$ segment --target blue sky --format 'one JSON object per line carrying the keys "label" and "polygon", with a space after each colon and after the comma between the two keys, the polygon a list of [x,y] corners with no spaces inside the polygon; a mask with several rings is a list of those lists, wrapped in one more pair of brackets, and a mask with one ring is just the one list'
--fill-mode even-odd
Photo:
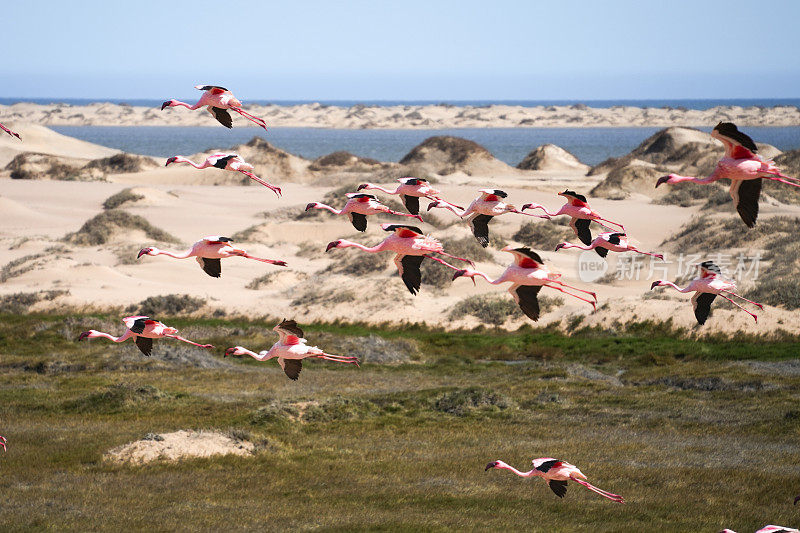
{"label": "blue sky", "polygon": [[4,3],[0,16],[4,49],[0,69],[1,97],[140,98],[191,98],[197,82],[229,86],[241,99],[449,99],[600,99],[800,97],[800,1],[742,1],[673,0],[666,3],[618,0],[541,2],[533,1],[313,1],[275,2],[215,1],[119,2],[87,0],[74,2],[30,0]]}

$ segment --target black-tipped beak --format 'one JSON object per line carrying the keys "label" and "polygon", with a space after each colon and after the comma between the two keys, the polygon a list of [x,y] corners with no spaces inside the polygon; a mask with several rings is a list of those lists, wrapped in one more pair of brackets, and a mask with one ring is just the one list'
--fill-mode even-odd
{"label": "black-tipped beak", "polygon": [[338,241],[333,241],[328,244],[326,249],[326,253],[328,252],[332,249],[336,248],[338,244]]}
{"label": "black-tipped beak", "polygon": [[361,184],[357,187],[357,191],[359,191],[367,187],[367,184]]}
{"label": "black-tipped beak", "polygon": [[658,188],[660,184],[667,183],[669,179],[669,176],[663,176],[658,179],[656,184],[655,187]]}
{"label": "black-tipped beak", "polygon": [[162,103],[161,110],[163,110],[170,105],[170,101],[166,101]]}
{"label": "black-tipped beak", "polygon": [[141,258],[141,256],[146,255],[148,251],[149,250],[145,248],[145,249],[140,250],[138,254],[137,255],[137,259]]}
{"label": "black-tipped beak", "polygon": [[497,463],[496,461],[486,464],[485,471],[489,471],[488,470],[496,467]]}
{"label": "black-tipped beak", "polygon": [[175,157],[171,157],[169,158],[168,158],[165,164],[165,166],[167,166],[172,163],[173,163],[178,159]]}
{"label": "black-tipped beak", "polygon": [[454,272],[452,280],[454,280],[466,274],[467,271],[463,269],[462,269]]}
{"label": "black-tipped beak", "polygon": [[305,211],[309,211],[310,209],[314,208],[315,204],[316,203],[310,203],[306,205]]}
{"label": "black-tipped beak", "polygon": [[90,333],[89,331],[85,331],[84,333],[83,331],[77,339],[77,341],[80,341],[88,337]]}
{"label": "black-tipped beak", "polygon": [[654,281],[651,285],[650,290],[652,290],[656,287],[659,286],[660,282],[658,281]]}
{"label": "black-tipped beak", "polygon": [[558,244],[555,248],[554,252],[555,251],[556,252],[562,248],[563,248],[563,244]]}
{"label": "black-tipped beak", "polygon": [[529,208],[531,208],[531,204],[524,204],[521,208],[520,210],[523,211]]}
{"label": "black-tipped beak", "polygon": [[427,207],[427,211],[429,211],[433,208],[438,206],[440,202],[436,201],[435,202],[431,202]]}
{"label": "black-tipped beak", "polygon": [[226,350],[223,357],[227,357],[230,355],[231,357],[234,353],[235,352],[235,348],[230,348]]}

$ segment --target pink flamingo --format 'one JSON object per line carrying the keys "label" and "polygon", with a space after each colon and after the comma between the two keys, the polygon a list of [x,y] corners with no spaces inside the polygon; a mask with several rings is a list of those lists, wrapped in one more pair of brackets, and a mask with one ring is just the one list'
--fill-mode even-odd
{"label": "pink flamingo", "polygon": [[467,217],[474,236],[482,247],[487,247],[489,243],[489,236],[488,224],[493,217],[508,213],[514,213],[549,219],[548,215],[534,215],[517,210],[515,206],[500,200],[508,197],[507,193],[501,190],[484,188],[479,190],[481,196],[474,200],[465,210],[443,200],[436,200],[428,205],[428,210],[437,207],[448,209],[461,218]]}
{"label": "pink flamingo", "polygon": [[192,105],[174,99],[166,101],[161,105],[161,110],[170,107],[182,106],[191,110],[195,110],[205,106],[210,113],[226,128],[232,128],[232,119],[227,110],[231,110],[237,113],[261,127],[267,130],[265,121],[246,112],[242,108],[241,102],[227,89],[223,87],[210,85],[197,85],[195,88],[204,92],[199,100],[196,104]]}
{"label": "pink flamingo", "polygon": [[562,242],[555,247],[555,252],[562,248],[576,248],[584,250],[590,250],[594,249],[601,257],[606,257],[608,251],[617,252],[625,252],[632,251],[638,253],[655,257],[660,260],[663,260],[663,254],[644,252],[639,250],[630,243],[626,234],[619,232],[604,232],[599,234],[589,246],[583,246],[566,242]]}
{"label": "pink flamingo", "polygon": [[426,179],[411,177],[398,178],[397,181],[401,183],[394,191],[369,183],[365,183],[358,186],[357,190],[368,189],[378,190],[390,195],[399,195],[405,206],[411,214],[419,215],[419,198],[424,197],[430,199],[439,199],[441,193],[437,190],[431,187]]}
{"label": "pink flamingo", "polygon": [[249,255],[245,250],[234,248],[230,243],[234,242],[230,237],[214,236],[208,236],[198,241],[187,251],[180,253],[164,251],[154,247],[147,247],[140,250],[137,256],[137,260],[144,255],[154,256],[163,255],[178,259],[183,259],[191,257],[195,257],[203,270],[210,276],[218,278],[221,276],[221,265],[220,258],[241,257],[279,266],[286,266],[286,262],[278,260],[264,259]]}
{"label": "pink flamingo", "polygon": [[614,229],[603,223],[604,222],[618,226],[618,231],[625,232],[624,225],[609,220],[602,217],[588,206],[586,197],[570,190],[566,190],[557,194],[566,198],[568,202],[560,208],[557,212],[551,213],[543,206],[537,203],[529,203],[522,206],[521,210],[532,209],[542,209],[545,213],[551,217],[566,215],[571,217],[570,226],[581,241],[586,245],[590,245],[593,239],[589,227],[592,220],[612,231]]}
{"label": "pink flamingo", "polygon": [[19,134],[13,131],[6,127],[2,124],[0,124],[0,129],[1,129],[10,135],[17,138],[21,141],[21,138]]}
{"label": "pink flamingo", "polygon": [[186,163],[198,169],[203,169],[213,167],[220,169],[239,172],[247,176],[275,192],[277,196],[281,197],[281,189],[272,185],[250,172],[254,169],[253,165],[246,163],[242,157],[234,153],[216,153],[208,156],[202,164],[197,164],[183,156],[174,156],[167,159],[165,166],[175,163]]}
{"label": "pink flamingo", "polygon": [[422,230],[414,226],[395,224],[382,224],[381,229],[394,233],[373,247],[368,247],[358,243],[340,239],[329,243],[326,249],[326,253],[335,248],[343,248],[354,247],[370,253],[388,251],[397,253],[394,262],[403,281],[413,296],[420,290],[421,281],[421,272],[420,267],[424,258],[428,258],[455,270],[460,270],[439,258],[429,255],[435,253],[473,264],[471,261],[444,252],[442,243],[433,237],[423,235]]}
{"label": "pink flamingo", "polygon": [[[508,267],[498,279],[492,280],[484,273],[470,269],[465,269],[455,272],[453,279],[463,276],[472,278],[474,284],[476,275],[482,277],[493,286],[506,282],[512,283],[508,290],[511,294],[525,315],[534,321],[538,321],[540,310],[538,300],[538,294],[542,287],[549,287],[588,303],[595,309],[597,300],[596,293],[579,289],[566,284],[557,279],[562,275],[551,272],[544,266],[543,261],[537,253],[526,247],[513,249],[508,245],[500,251],[511,253],[514,257],[514,263]],[[568,291],[564,288],[591,295],[593,300],[587,299]]]}
{"label": "pink flamingo", "polygon": [[[754,532],[756,533],[800,533],[800,530],[783,526],[768,525]],[[736,533],[735,531],[725,528],[718,533]]]}
{"label": "pink flamingo", "polygon": [[552,458],[540,458],[532,460],[533,469],[527,472],[522,472],[501,461],[492,461],[485,467],[485,471],[495,468],[508,470],[521,477],[542,477],[548,484],[551,489],[559,498],[563,498],[567,491],[567,482],[571,480],[604,497],[618,503],[625,503],[623,497],[598,488],[586,481],[586,476],[576,467],[569,463]]}
{"label": "pink flamingo", "polygon": [[359,231],[365,231],[367,227],[367,216],[382,213],[415,218],[422,222],[421,216],[417,215],[401,213],[393,210],[383,204],[373,195],[362,193],[348,193],[346,195],[349,200],[341,210],[337,210],[330,206],[318,202],[314,202],[307,204],[305,211],[312,209],[320,209],[327,210],[337,215],[346,214],[354,227]]}
{"label": "pink flamingo", "polygon": [[651,285],[651,290],[658,286],[669,286],[682,293],[695,292],[691,300],[693,305],[695,315],[698,323],[704,325],[710,313],[710,307],[717,295],[721,296],[750,315],[757,323],[757,316],[744,308],[726,295],[735,296],[754,305],[763,310],[763,305],[747,299],[733,292],[736,288],[734,281],[723,278],[719,267],[711,261],[703,261],[699,266],[701,275],[690,282],[688,286],[682,289],[672,282],[661,280],[654,281]]}
{"label": "pink flamingo", "polygon": [[122,319],[127,329],[120,337],[115,337],[107,333],[94,330],[89,330],[82,333],[77,340],[80,341],[86,338],[90,338],[103,337],[118,343],[133,337],[136,345],[145,356],[150,356],[152,351],[153,339],[164,338],[171,338],[203,348],[214,348],[209,344],[200,344],[193,342],[178,335],[178,330],[167,326],[161,322],[149,319],[147,316],[130,316]]}
{"label": "pink flamingo", "polygon": [[7,440],[5,437],[1,436],[0,437],[0,446],[2,446],[4,452],[6,452],[7,451],[6,446]]}
{"label": "pink flamingo", "polygon": [[226,350],[224,357],[235,355],[249,355],[258,361],[262,361],[277,358],[279,364],[289,379],[297,380],[302,369],[302,360],[308,358],[317,358],[336,362],[354,364],[359,367],[359,361],[357,357],[341,356],[329,354],[316,347],[306,345],[303,332],[294,320],[284,320],[273,328],[279,335],[279,340],[267,351],[262,351],[257,354],[240,346],[233,347]]}
{"label": "pink flamingo", "polygon": [[729,193],[740,216],[747,226],[751,228],[755,226],[759,210],[758,202],[761,191],[763,179],[768,179],[794,186],[800,187],[800,179],[787,176],[770,160],[763,160],[756,155],[757,147],[751,138],[738,130],[734,124],[729,122],[720,122],[711,133],[712,137],[722,142],[726,152],[709,177],[700,178],[671,174],[659,178],[655,186],[657,187],[663,183],[673,184],[687,181],[703,184],[709,184],[721,179],[731,179]]}

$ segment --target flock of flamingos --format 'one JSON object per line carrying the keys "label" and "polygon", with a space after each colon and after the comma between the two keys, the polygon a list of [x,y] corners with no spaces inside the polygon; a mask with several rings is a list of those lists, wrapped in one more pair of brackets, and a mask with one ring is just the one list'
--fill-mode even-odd
{"label": "flock of flamingos", "polygon": [[[565,215],[571,218],[570,225],[582,245],[567,242],[559,244],[555,250],[574,248],[596,251],[603,258],[610,252],[634,252],[664,259],[661,254],[642,251],[632,245],[622,225],[602,217],[588,205],[586,197],[570,190],[559,193],[567,202],[554,213],[537,203],[527,203],[519,209],[504,200],[508,195],[502,190],[486,188],[466,209],[448,201],[423,178],[407,177],[398,179],[399,184],[393,191],[371,183],[360,184],[356,192],[348,193],[346,203],[341,210],[314,201],[305,208],[327,210],[337,215],[346,215],[357,231],[366,231],[368,216],[381,213],[423,220],[420,214],[420,198],[429,199],[428,211],[435,208],[446,209],[468,222],[474,236],[484,248],[489,244],[489,224],[493,217],[513,213],[545,219]],[[540,312],[537,296],[543,286],[584,301],[596,309],[597,298],[594,292],[577,288],[560,281],[561,274],[549,270],[539,254],[527,247],[501,249],[513,255],[513,262],[496,280],[475,269],[472,261],[447,253],[438,239],[424,234],[420,227],[404,224],[382,224],[380,228],[390,233],[384,240],[372,247],[341,239],[329,243],[326,249],[357,248],[367,253],[393,252],[395,265],[403,282],[414,296],[421,288],[421,262],[427,258],[454,270],[453,279],[481,277],[493,285],[510,283],[509,292],[525,315],[534,321],[538,320]],[[772,162],[759,158],[755,142],[732,123],[720,122],[710,134],[723,143],[726,152],[710,176],[701,178],[672,174],[660,178],[655,186],[685,182],[707,184],[723,179],[731,180],[730,195],[744,223],[751,228],[756,222],[762,182],[765,178],[800,188],[800,179],[786,176]],[[289,379],[298,380],[304,358],[315,358],[359,366],[358,358],[330,354],[307,344],[302,330],[295,321],[285,319],[273,328],[280,338],[270,349],[256,353],[240,346],[229,348],[224,355],[248,355],[260,361],[276,358]],[[757,316],[735,301],[731,297],[763,309],[762,305],[735,294],[735,282],[724,277],[719,267],[709,260],[699,264],[699,275],[683,288],[670,281],[657,280],[649,287],[667,286],[683,293],[693,292],[692,303],[697,323],[704,324],[709,316],[712,303],[717,296],[725,298],[757,320]],[[233,245],[230,237],[210,236],[197,241],[189,250],[178,253],[152,247],[142,248],[137,257],[163,255],[178,259],[194,257],[208,276],[221,277],[221,258],[240,257],[286,267],[284,261],[256,257]],[[485,469],[506,469],[521,477],[543,477],[557,497],[565,496],[568,481],[573,481],[612,501],[624,503],[623,497],[592,486],[577,466],[552,458],[533,459],[531,471],[522,472],[501,461],[490,462]],[[214,347],[193,342],[178,335],[178,331],[146,316],[130,316],[122,319],[126,329],[120,337],[94,330],[83,332],[78,339],[102,337],[118,343],[132,338],[144,355],[150,356],[154,339],[171,338],[204,348]],[[181,106],[193,110],[204,107],[225,127],[232,128],[231,110],[267,130],[265,121],[248,113],[230,91],[221,86],[197,85],[203,94],[195,105],[175,100],[165,101],[160,109]],[[242,173],[280,196],[281,189],[256,176],[252,166],[235,153],[214,153],[198,164],[182,156],[169,157],[165,165],[184,163],[199,169],[212,167]],[[374,195],[360,192],[366,189],[399,196],[409,213],[401,213],[390,209]],[[593,238],[590,227],[592,221],[607,230]],[[437,255],[467,263],[470,267],[458,268]],[[759,532],[798,531],[768,525]],[[19,135],[0,124],[4,132],[21,139]],[[7,440],[0,436],[0,445],[5,449]],[[525,213],[541,209],[543,214]]]}

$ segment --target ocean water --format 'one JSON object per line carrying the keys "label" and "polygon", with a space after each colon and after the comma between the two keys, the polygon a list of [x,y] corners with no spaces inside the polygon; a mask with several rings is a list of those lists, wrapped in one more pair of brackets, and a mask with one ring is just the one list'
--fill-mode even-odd
{"label": "ocean water", "polygon": [[[594,165],[608,158],[625,155],[648,137],[662,128],[654,127],[628,128],[478,128],[423,130],[362,130],[303,128],[270,128],[268,132],[255,128],[235,128],[231,130],[215,126],[205,127],[166,127],[152,126],[130,127],[96,126],[52,126],[53,130],[75,138],[129,152],[167,158],[174,155],[189,155],[211,149],[224,149],[247,142],[257,135],[285,151],[310,159],[341,150],[383,161],[398,161],[414,147],[429,137],[437,135],[452,135],[472,140],[485,147],[497,158],[513,166],[520,162],[533,148],[546,143],[556,144],[572,153],[585,164]],[[745,131],[757,141],[773,145],[784,151],[800,148],[800,127],[747,127]]]}
{"label": "ocean water", "polygon": [[[280,100],[246,99],[245,103],[264,105],[272,104],[284,106],[318,103],[331,106],[351,107],[355,105],[382,106],[407,105],[411,106],[444,104],[458,106],[476,106],[507,105],[527,107],[546,106],[566,106],[581,104],[597,108],[608,108],[616,106],[627,106],[660,108],[664,107],[703,110],[719,106],[739,106],[743,107],[758,106],[768,107],[783,106],[792,106],[800,108],[800,98],[751,98],[749,99],[642,99],[598,100],[409,100]],[[88,99],[66,98],[24,98],[0,97],[0,105],[11,105],[22,102],[30,102],[45,105],[59,103],[74,105],[87,105],[92,103],[107,102],[137,106],[160,107],[163,101],[170,98],[179,98],[180,95],[165,95],[164,99]],[[192,99],[186,94],[187,101]]]}

